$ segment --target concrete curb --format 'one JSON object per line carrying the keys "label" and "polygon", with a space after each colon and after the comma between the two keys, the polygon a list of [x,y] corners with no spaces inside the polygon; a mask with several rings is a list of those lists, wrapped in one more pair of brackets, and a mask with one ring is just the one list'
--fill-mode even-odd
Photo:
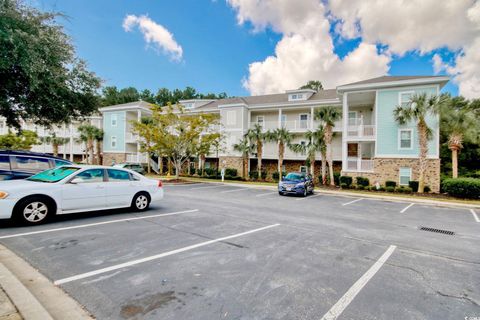
{"label": "concrete curb", "polygon": [[4,290],[21,315],[26,320],[54,320],[45,309],[38,301],[8,269],[4,265],[0,263],[0,285]]}
{"label": "concrete curb", "polygon": [[[90,320],[95,319],[87,311],[72,298],[60,288],[56,286],[26,262],[4,246],[0,244],[0,264],[5,268],[0,270],[0,283],[10,298],[21,314],[26,320],[45,319],[56,319],[61,320],[65,319],[74,320]],[[12,294],[2,281],[7,278],[6,273],[8,273],[17,281],[23,288],[21,295],[29,295],[28,302],[30,305],[34,300],[46,311],[38,314],[39,315],[29,313],[22,305],[25,301],[20,300],[16,294]]]}

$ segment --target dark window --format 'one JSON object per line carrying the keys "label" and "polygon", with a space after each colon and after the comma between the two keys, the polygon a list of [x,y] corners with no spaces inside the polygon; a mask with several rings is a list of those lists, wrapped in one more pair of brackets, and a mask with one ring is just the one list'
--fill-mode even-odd
{"label": "dark window", "polygon": [[56,167],[65,165],[69,165],[71,164],[65,161],[55,159],[55,165]]}
{"label": "dark window", "polygon": [[118,181],[129,181],[130,179],[130,174],[127,172],[122,170],[108,169],[107,170],[109,181],[115,182]]}
{"label": "dark window", "polygon": [[10,170],[10,157],[7,155],[1,155],[0,158],[0,169],[5,170]]}
{"label": "dark window", "polygon": [[16,156],[16,161],[17,167],[18,169],[33,170],[45,170],[50,168],[49,159],[43,158],[32,157],[24,156]]}
{"label": "dark window", "polygon": [[104,170],[102,169],[90,169],[85,171],[81,172],[74,177],[76,178],[80,178],[85,182],[102,182],[103,180],[104,174]]}

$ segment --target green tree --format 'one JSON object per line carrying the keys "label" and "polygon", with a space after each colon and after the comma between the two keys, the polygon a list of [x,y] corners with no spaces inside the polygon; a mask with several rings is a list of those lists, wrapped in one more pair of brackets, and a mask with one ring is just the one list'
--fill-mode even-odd
{"label": "green tree", "polygon": [[306,160],[310,165],[310,173],[313,179],[315,178],[315,171],[314,173],[315,165],[315,160],[316,152],[321,151],[324,144],[324,134],[323,129],[324,128],[320,127],[314,131],[308,130],[305,134],[306,143],[304,144],[298,143],[289,145],[289,148],[293,151],[301,154],[306,156]]}
{"label": "green tree", "polygon": [[1,0],[0,5],[0,116],[5,117],[8,125],[13,127],[20,128],[20,118],[26,121],[30,120],[36,124],[46,126],[68,122],[72,119],[89,115],[96,111],[98,104],[97,90],[100,85],[100,80],[91,72],[87,70],[84,62],[76,58],[74,48],[69,37],[64,33],[63,28],[54,20],[59,14],[40,11],[26,5],[21,0]]}
{"label": "green tree", "polygon": [[64,145],[70,141],[70,139],[68,138],[62,137],[58,137],[55,132],[53,132],[48,136],[40,137],[40,141],[44,143],[51,144],[53,153],[54,156],[58,156],[59,146]]}
{"label": "green tree", "polygon": [[247,179],[249,157],[251,153],[253,153],[255,149],[255,145],[251,144],[248,138],[249,137],[245,137],[238,142],[238,143],[233,145],[233,149],[236,151],[240,152],[242,155],[242,178]]}
{"label": "green tree", "polygon": [[310,89],[314,90],[318,92],[318,91],[323,90],[323,86],[321,82],[317,80],[311,80],[307,82],[308,83],[300,87],[300,89]]}
{"label": "green tree", "polygon": [[[90,124],[83,124],[78,127],[78,131],[80,134],[79,140],[85,143],[86,147],[87,163],[90,164],[94,164],[96,161],[94,155],[94,149],[95,141],[98,141],[100,133],[99,131],[100,129]],[[101,136],[103,137],[103,130]]]}
{"label": "green tree", "polygon": [[205,163],[206,159],[206,156],[212,152],[212,148],[214,148],[216,144],[217,146],[217,142],[221,137],[222,135],[218,132],[211,132],[206,134],[202,134],[199,138],[199,143],[197,149],[197,155],[199,160],[198,167],[199,172],[200,170],[200,175],[204,174],[203,173]]}
{"label": "green tree", "polygon": [[103,161],[102,156],[102,147],[104,135],[104,131],[102,129],[98,128],[96,128],[95,135],[94,140],[95,138],[96,152],[96,158],[97,164],[101,165]]}
{"label": "green tree", "polygon": [[147,172],[151,174],[150,155],[155,152],[155,145],[153,144],[153,140],[155,128],[154,122],[152,118],[148,117],[142,117],[140,121],[132,121],[132,131],[142,137],[140,144],[140,151],[148,153],[147,166]]}
{"label": "green tree", "polygon": [[[328,164],[329,169],[330,185],[335,185],[334,179],[333,164],[333,153],[332,148],[333,130],[336,121],[341,120],[342,114],[339,108],[334,106],[327,106],[317,109],[315,112],[315,119],[321,121],[323,128],[325,145],[326,145],[326,160]],[[322,158],[322,163],[323,161],[324,158]]]}
{"label": "green tree", "polygon": [[19,150],[30,150],[33,145],[39,144],[38,137],[36,132],[27,130],[23,130],[17,133],[10,131],[4,135],[0,135],[0,149]]}
{"label": "green tree", "polygon": [[285,147],[290,145],[294,135],[285,128],[278,128],[272,131],[268,131],[266,134],[266,140],[269,141],[276,142],[278,147],[278,162],[277,169],[281,178],[284,157],[285,153]]}
{"label": "green tree", "polygon": [[255,146],[256,147],[257,163],[257,168],[259,180],[261,177],[262,164],[263,144],[264,142],[266,137],[266,133],[264,131],[262,126],[259,123],[255,124],[253,128],[249,129],[246,134],[251,144]]}
{"label": "green tree", "polygon": [[425,93],[420,94],[416,94],[412,96],[410,102],[405,105],[400,105],[395,108],[394,113],[394,118],[398,124],[403,125],[413,122],[415,123],[418,131],[419,155],[419,183],[418,192],[423,194],[425,183],[425,174],[427,166],[428,142],[433,136],[432,129],[428,127],[427,120],[427,116],[437,116],[446,103],[448,103],[448,96],[444,95],[433,95],[429,96]]}

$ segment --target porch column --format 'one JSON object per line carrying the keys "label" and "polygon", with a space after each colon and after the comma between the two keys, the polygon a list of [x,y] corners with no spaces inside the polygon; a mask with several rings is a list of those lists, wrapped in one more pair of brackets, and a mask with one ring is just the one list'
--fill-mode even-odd
{"label": "porch column", "polygon": [[283,109],[279,108],[278,115],[278,128],[281,129],[282,127],[282,110]]}
{"label": "porch column", "polygon": [[313,130],[314,114],[314,107],[311,107],[310,118],[310,130]]}
{"label": "porch column", "polygon": [[70,160],[72,163],[74,159],[73,155],[74,145],[73,128],[73,124],[70,124],[69,128],[70,134],[69,148],[70,150]]}
{"label": "porch column", "polygon": [[247,130],[250,129],[251,119],[251,112],[252,111],[248,110],[247,115]]}
{"label": "porch column", "polygon": [[356,145],[358,145],[357,152],[357,171],[361,171],[362,169],[362,143],[360,142]]}
{"label": "porch column", "polygon": [[346,171],[347,169],[347,162],[348,150],[347,146],[348,120],[348,93],[345,92],[343,95],[343,108],[342,112],[343,120],[342,144],[342,171]]}
{"label": "porch column", "polygon": [[[136,159],[137,157],[137,163],[140,163],[140,143],[138,137],[136,142],[137,146],[137,154]],[[137,110],[137,121],[140,122],[141,120],[141,110]],[[147,160],[148,162],[148,159]]]}

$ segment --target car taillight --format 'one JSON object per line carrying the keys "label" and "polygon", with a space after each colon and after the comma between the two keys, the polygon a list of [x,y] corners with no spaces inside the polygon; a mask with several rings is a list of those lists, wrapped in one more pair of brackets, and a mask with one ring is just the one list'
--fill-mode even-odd
{"label": "car taillight", "polygon": [[163,185],[162,181],[160,180],[158,180],[158,187],[162,187]]}

